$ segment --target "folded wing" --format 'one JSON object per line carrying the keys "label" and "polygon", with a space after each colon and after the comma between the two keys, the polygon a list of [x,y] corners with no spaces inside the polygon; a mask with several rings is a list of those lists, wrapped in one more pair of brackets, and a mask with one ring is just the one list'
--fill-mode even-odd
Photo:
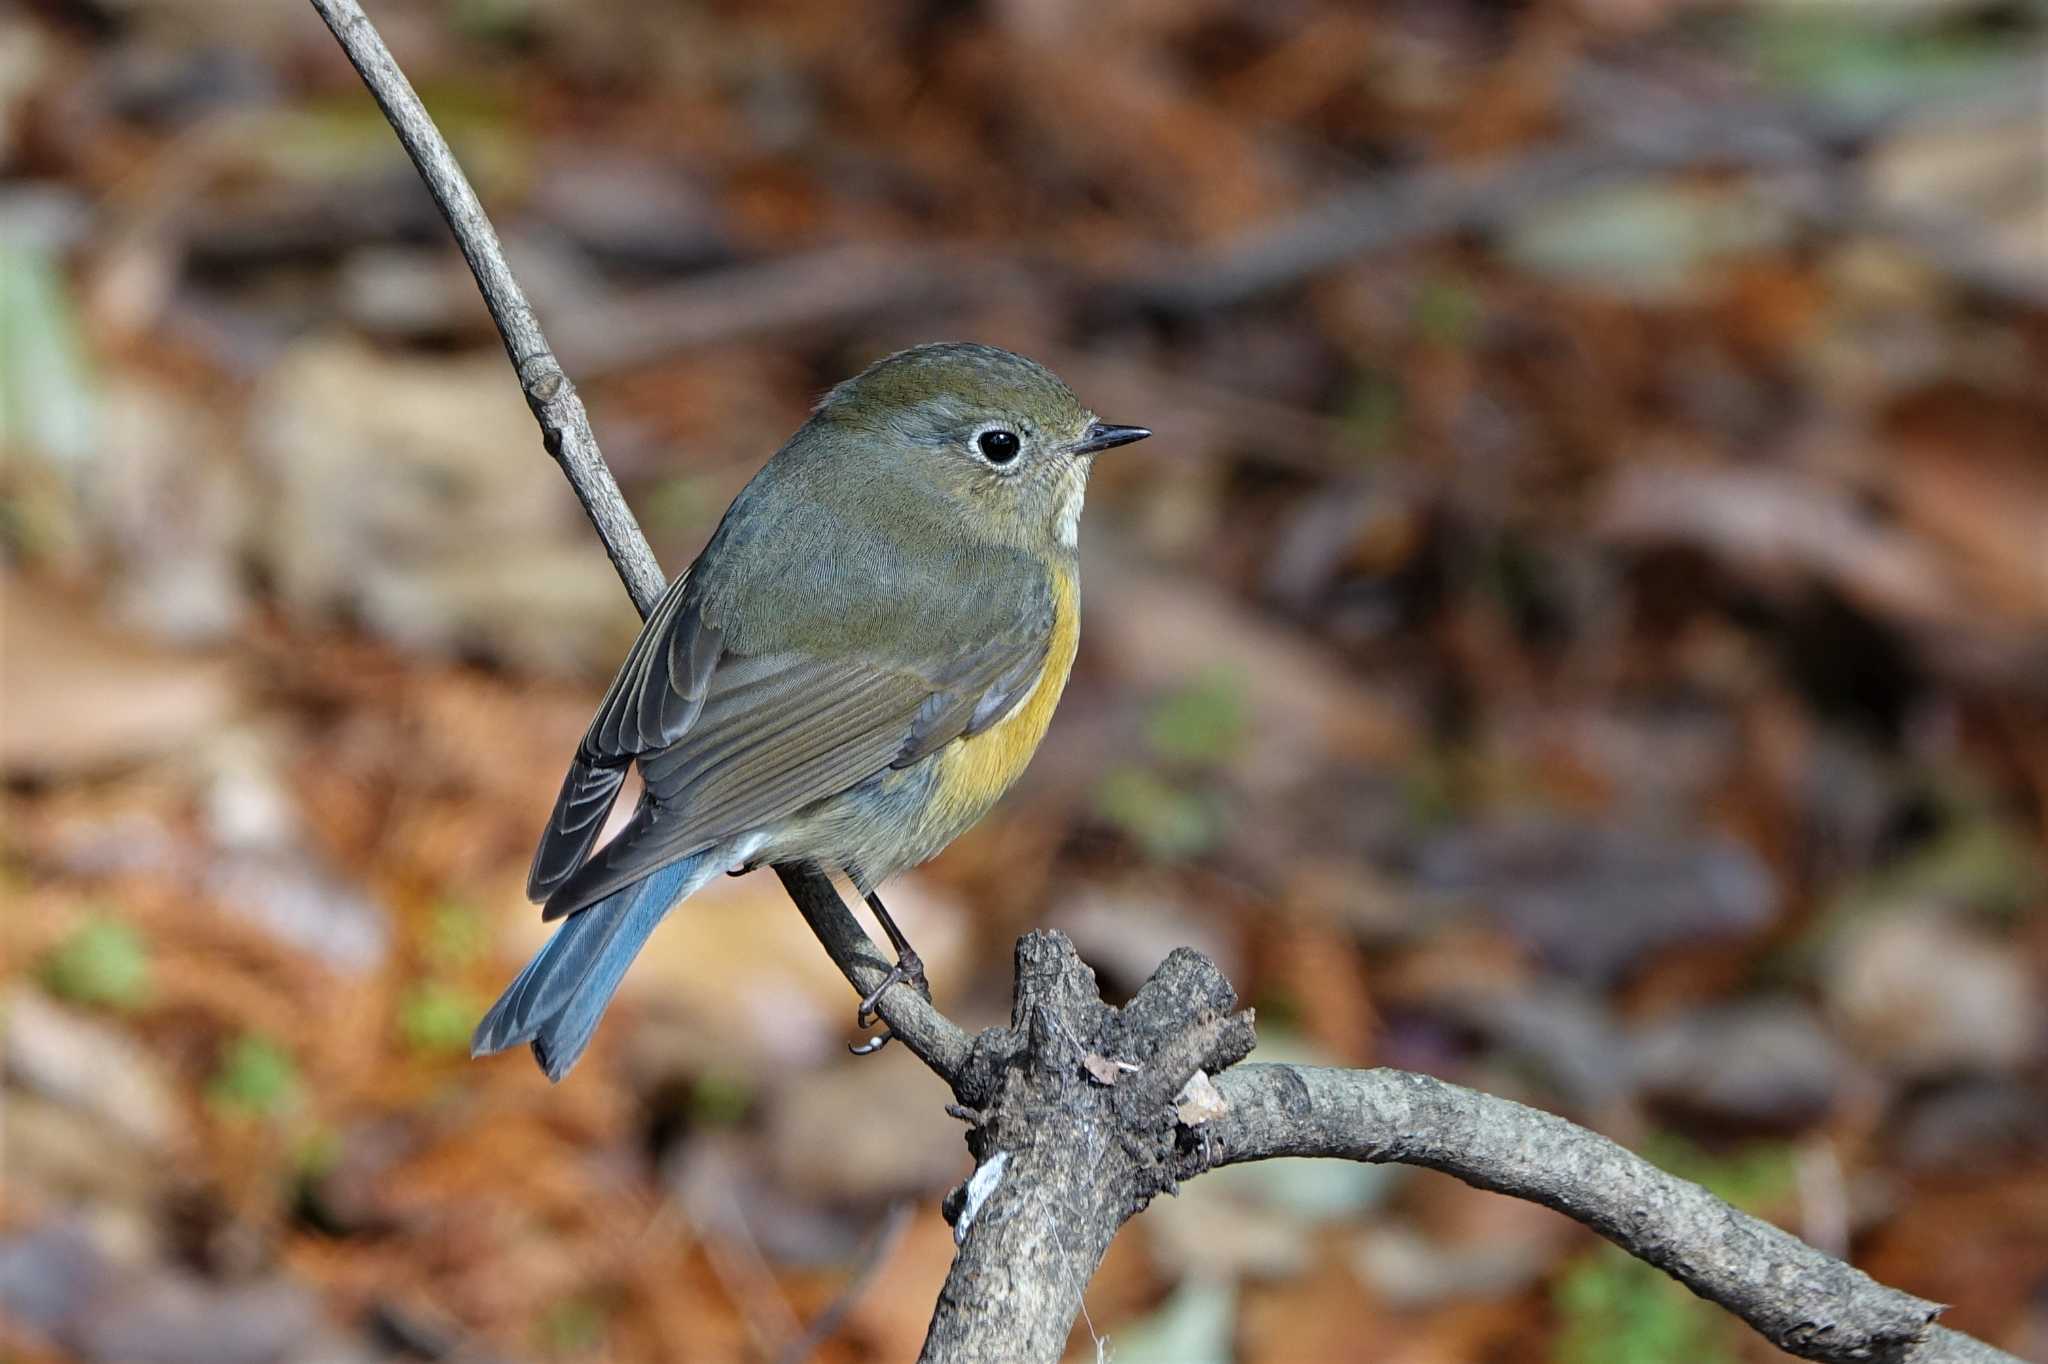
{"label": "folded wing", "polygon": [[[662,628],[669,636],[654,646],[655,617],[612,688],[569,775],[537,857],[528,892],[545,901],[547,919],[573,913],[670,862],[764,827],[893,766],[903,766],[998,720],[1026,693],[1044,667],[1049,633],[1050,596],[1045,617],[1022,620],[958,658],[884,659],[863,655],[823,659],[794,649],[752,656],[723,651],[706,666],[701,641],[712,628],[683,605]],[[606,846],[584,860],[631,760],[638,759],[648,792],[632,821]]]}
{"label": "folded wing", "polygon": [[621,788],[632,760],[678,741],[701,712],[722,648],[723,631],[704,620],[687,572],[672,583],[648,619],[599,708],[568,771],[530,869],[526,894],[536,902],[546,902],[586,859]]}

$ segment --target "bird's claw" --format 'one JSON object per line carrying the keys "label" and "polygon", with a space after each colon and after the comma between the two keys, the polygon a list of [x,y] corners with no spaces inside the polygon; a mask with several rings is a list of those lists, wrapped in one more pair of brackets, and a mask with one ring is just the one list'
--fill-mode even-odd
{"label": "bird's claw", "polygon": [[[898,984],[909,984],[929,1001],[931,988],[921,959],[914,950],[906,948],[880,982],[858,1002],[857,1026],[867,1028],[877,1021],[879,1003],[884,994]],[[892,1039],[892,1033],[885,1030],[861,1044],[849,1044],[849,1050],[856,1055],[868,1055],[880,1050]]]}
{"label": "bird's claw", "polygon": [[913,949],[904,953],[875,987],[859,1001],[857,1017],[859,1025],[866,1028],[878,1017],[878,1004],[885,993],[898,984],[909,984],[929,1001],[930,989],[923,964]]}

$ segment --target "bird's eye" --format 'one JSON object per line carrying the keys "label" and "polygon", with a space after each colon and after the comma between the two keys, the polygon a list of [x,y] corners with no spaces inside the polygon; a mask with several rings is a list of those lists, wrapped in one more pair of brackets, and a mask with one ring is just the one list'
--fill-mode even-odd
{"label": "bird's eye", "polygon": [[983,458],[995,465],[1005,465],[1015,460],[1020,450],[1020,440],[1016,433],[1006,429],[996,428],[982,432],[976,439],[976,446]]}

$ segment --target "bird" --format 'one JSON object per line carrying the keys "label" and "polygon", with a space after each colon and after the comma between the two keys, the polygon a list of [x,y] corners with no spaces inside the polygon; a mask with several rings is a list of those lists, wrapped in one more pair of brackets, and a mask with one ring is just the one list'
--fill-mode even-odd
{"label": "bird", "polygon": [[[649,614],[575,752],[530,867],[526,893],[559,927],[481,1020],[472,1039],[473,1057],[528,1044],[549,1081],[561,1081],[583,1054],[632,961],[666,914],[721,873],[796,863],[843,874],[874,911],[898,957],[884,985],[861,1002],[863,1022],[883,989],[905,978],[923,984],[921,964],[875,890],[884,880],[930,859],[985,815],[1023,771],[1044,737],[1076,656],[1079,637],[1078,529],[1090,473],[1099,454],[1150,437],[1148,428],[1103,422],[1045,365],[992,345],[947,341],[891,353],[831,389],[736,497],[702,550]],[[644,782],[638,804],[615,837],[595,847],[630,770]]]}

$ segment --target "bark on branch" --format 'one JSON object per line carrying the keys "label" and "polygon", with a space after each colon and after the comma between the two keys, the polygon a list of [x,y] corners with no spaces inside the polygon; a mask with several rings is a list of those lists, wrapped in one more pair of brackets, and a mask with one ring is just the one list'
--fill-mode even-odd
{"label": "bark on branch", "polygon": [[1278,1156],[1328,1157],[1419,1166],[1444,1172],[1474,1186],[1533,1201],[1562,1212],[1735,1314],[1787,1352],[1809,1359],[1932,1361],[2009,1360],[2013,1357],[1932,1323],[1941,1306],[1890,1288],[1769,1223],[1741,1212],[1697,1185],[1677,1178],[1597,1133],[1540,1110],[1411,1072],[1249,1064],[1217,1078],[1230,1112],[1206,1128],[1207,1160],[1188,1171]]}
{"label": "bark on branch", "polygon": [[[893,1033],[952,1088],[977,1170],[945,1203],[960,1249],[939,1299],[922,1357],[936,1361],[1057,1360],[1086,1287],[1116,1231],[1155,1196],[1214,1166],[1295,1154],[1415,1164],[1558,1209],[1729,1309],[1791,1353],[1818,1360],[1942,1364],[2016,1360],[1979,1341],[1932,1325],[1939,1306],[1891,1289],[1564,1119],[1419,1075],[1237,1064],[1253,1047],[1252,1021],[1212,962],[1187,948],[1176,951],[1122,1010],[1103,1004],[1093,975],[1061,934],[1033,933],[1018,942],[1012,1023],[972,1037],[905,986],[884,994],[879,1011]],[[598,449],[582,403],[553,354],[466,176],[356,0],[311,0],[391,123],[461,245],[544,436],[643,616],[660,597],[664,577]],[[843,975],[864,993],[889,966],[828,879],[810,868],[777,868],[783,883]]]}

